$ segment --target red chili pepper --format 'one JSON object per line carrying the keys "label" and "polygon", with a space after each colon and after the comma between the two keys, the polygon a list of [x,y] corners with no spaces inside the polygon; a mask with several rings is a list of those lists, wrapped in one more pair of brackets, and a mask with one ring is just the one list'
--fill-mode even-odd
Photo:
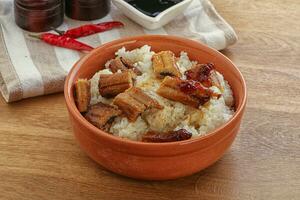
{"label": "red chili pepper", "polygon": [[86,36],[102,32],[113,29],[113,28],[122,27],[125,25],[121,22],[117,21],[109,21],[111,22],[107,22],[95,24],[89,24],[74,28],[70,29],[66,31],[62,31],[54,29],[54,31],[55,31],[61,35],[62,35],[73,38],[77,38]]}
{"label": "red chili pepper", "polygon": [[81,51],[89,51],[93,50],[93,47],[78,41],[72,38],[64,36],[64,35],[62,36],[50,33],[42,33],[44,34],[36,35],[29,35],[29,36],[37,38],[51,45],[57,46],[70,49]]}

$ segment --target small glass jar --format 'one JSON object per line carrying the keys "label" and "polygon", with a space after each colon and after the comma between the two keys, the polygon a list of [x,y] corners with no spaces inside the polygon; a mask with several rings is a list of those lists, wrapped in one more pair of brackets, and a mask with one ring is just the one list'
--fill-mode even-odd
{"label": "small glass jar", "polygon": [[63,23],[64,13],[64,0],[15,0],[14,5],[15,21],[18,26],[28,31],[35,32],[41,32],[48,31],[52,29],[57,27]]}
{"label": "small glass jar", "polygon": [[105,16],[109,13],[110,9],[110,0],[65,0],[65,12],[67,16],[73,19],[85,21],[99,19]]}

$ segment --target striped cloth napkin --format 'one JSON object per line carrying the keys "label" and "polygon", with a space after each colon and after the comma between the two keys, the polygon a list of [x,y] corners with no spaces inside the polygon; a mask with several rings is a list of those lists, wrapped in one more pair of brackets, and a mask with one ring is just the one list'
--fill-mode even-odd
{"label": "striped cloth napkin", "polygon": [[[8,103],[26,98],[48,94],[63,91],[64,79],[73,64],[83,55],[75,51],[51,46],[34,39],[28,37],[26,32],[17,27],[14,22],[13,5],[13,0],[0,0],[0,89],[4,98]],[[178,17],[164,27],[157,30],[147,30],[143,28],[127,18],[113,6],[109,15],[99,20],[92,21],[92,23],[97,23],[105,21],[117,20],[124,22],[125,28],[113,30],[106,32],[79,39],[82,41],[95,47],[118,38],[129,36],[145,34],[165,34],[176,35],[200,41],[218,50],[223,49],[237,41],[237,36],[232,28],[217,12],[211,3],[207,0],[194,0],[182,15]],[[63,24],[58,28],[63,30],[88,23],[72,20],[66,17]]]}

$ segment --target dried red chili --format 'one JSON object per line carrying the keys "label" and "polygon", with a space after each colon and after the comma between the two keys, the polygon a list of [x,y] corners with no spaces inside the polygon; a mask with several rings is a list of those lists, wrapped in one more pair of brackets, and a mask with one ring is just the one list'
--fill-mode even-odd
{"label": "dried red chili", "polygon": [[66,31],[62,31],[54,29],[55,31],[61,35],[62,35],[73,38],[77,38],[86,36],[102,32],[113,29],[114,28],[122,27],[125,25],[121,22],[117,21],[109,21],[111,22],[106,22],[95,24],[88,24],[78,27],[70,29]]}
{"label": "dried red chili", "polygon": [[72,38],[64,36],[62,36],[50,33],[42,33],[44,34],[36,35],[29,35],[29,36],[37,38],[51,45],[57,46],[70,49],[81,51],[89,51],[93,50],[93,47],[78,41]]}
{"label": "dried red chili", "polygon": [[176,131],[170,131],[166,133],[162,133],[153,131],[146,132],[144,136],[143,134],[142,141],[145,142],[159,143],[166,142],[172,142],[186,140],[190,139],[192,137],[192,133],[191,133],[184,129],[180,129]]}

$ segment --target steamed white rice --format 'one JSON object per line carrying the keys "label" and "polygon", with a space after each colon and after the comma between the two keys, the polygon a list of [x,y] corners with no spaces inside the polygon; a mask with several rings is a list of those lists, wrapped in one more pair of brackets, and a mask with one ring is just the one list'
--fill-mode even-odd
{"label": "steamed white rice", "polygon": [[[162,105],[163,105],[165,109],[153,111],[146,111],[134,122],[130,122],[124,117],[117,117],[109,131],[116,136],[133,140],[140,140],[143,134],[150,130],[166,132],[165,131],[177,130],[183,128],[192,133],[192,137],[196,137],[204,135],[225,123],[233,116],[234,112],[231,108],[234,104],[234,98],[230,87],[228,83],[220,73],[217,73],[217,77],[220,85],[219,88],[213,85],[210,89],[223,95],[218,99],[213,98],[204,106],[200,106],[199,109],[193,108],[184,104],[166,99],[160,96],[155,92],[158,88],[160,86],[161,80],[155,78],[152,68],[152,63],[151,59],[154,53],[148,45],[142,47],[128,52],[124,47],[120,49],[116,52],[116,56],[123,57],[135,63],[134,65],[143,73],[142,75],[137,77],[135,82],[135,86],[139,87],[147,94],[158,101]],[[111,104],[113,100],[104,98],[99,94],[98,85],[100,74],[111,74],[112,72],[107,68],[96,73],[91,80],[91,92],[92,96],[90,104],[94,104],[101,102]],[[186,52],[181,52],[180,56],[177,62],[177,66],[182,74],[193,66],[196,62],[190,60]],[[184,74],[182,79],[185,79]],[[105,65],[108,66],[109,62]]]}

